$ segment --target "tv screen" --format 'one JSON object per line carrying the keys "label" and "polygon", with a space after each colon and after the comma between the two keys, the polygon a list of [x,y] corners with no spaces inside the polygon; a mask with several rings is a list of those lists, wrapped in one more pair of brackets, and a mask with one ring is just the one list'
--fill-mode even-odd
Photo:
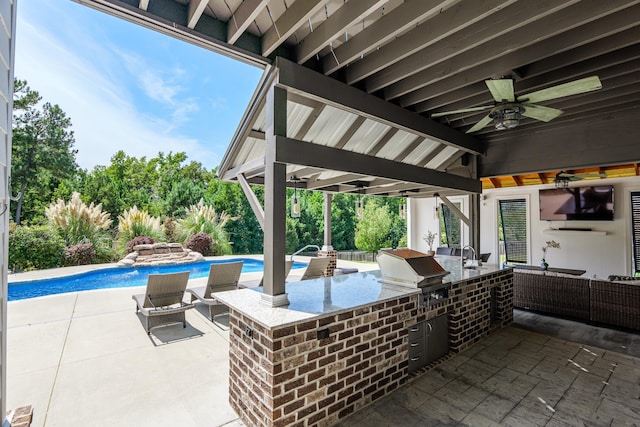
{"label": "tv screen", "polygon": [[595,220],[614,220],[614,209],[613,186],[608,185],[606,186],[591,186],[560,189],[547,189],[539,191],[540,209],[540,220],[553,221],[578,220],[590,221]]}

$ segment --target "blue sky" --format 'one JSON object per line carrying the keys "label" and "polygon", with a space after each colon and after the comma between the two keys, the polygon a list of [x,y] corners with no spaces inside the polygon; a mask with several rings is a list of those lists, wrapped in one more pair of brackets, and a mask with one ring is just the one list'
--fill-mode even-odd
{"label": "blue sky", "polygon": [[76,141],[77,161],[80,167],[91,170],[95,165],[108,165],[113,154],[122,149],[130,156],[151,158],[159,152],[186,152],[190,160],[200,161],[208,170],[218,165],[262,74],[262,70],[67,0],[26,0],[18,2],[15,77],[28,81],[32,89],[37,90],[45,101],[60,105],[70,118]]}

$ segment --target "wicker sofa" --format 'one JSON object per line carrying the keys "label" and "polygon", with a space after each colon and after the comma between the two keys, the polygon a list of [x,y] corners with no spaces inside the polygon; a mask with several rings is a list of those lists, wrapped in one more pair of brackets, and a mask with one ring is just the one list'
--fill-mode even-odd
{"label": "wicker sofa", "polygon": [[627,281],[612,281],[596,280],[594,279],[590,281],[590,293],[591,321],[631,329],[640,330],[640,283]]}
{"label": "wicker sofa", "polygon": [[523,270],[515,268],[514,273],[514,285],[513,290],[514,307],[532,310],[575,319],[636,330],[640,330],[640,286],[639,282],[623,281],[608,281],[548,272]]}

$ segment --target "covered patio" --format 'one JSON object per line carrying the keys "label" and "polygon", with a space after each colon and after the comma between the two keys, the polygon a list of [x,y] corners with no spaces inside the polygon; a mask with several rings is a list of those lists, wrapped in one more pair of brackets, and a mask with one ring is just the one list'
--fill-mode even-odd
{"label": "covered patio", "polygon": [[[431,210],[422,203],[436,195],[464,198],[470,227],[467,242],[483,251],[483,240],[495,240],[495,218],[481,219],[482,187],[502,187],[507,175],[518,187],[527,173],[537,175],[544,186],[556,172],[592,168],[605,172],[608,167],[633,164],[631,175],[638,175],[640,156],[637,140],[639,74],[640,6],[634,0],[531,1],[304,0],[77,0],[89,6],[180,39],[265,69],[265,74],[219,169],[223,179],[239,181],[251,201],[250,183],[265,185],[264,208],[254,201],[254,213],[264,223],[265,285],[262,302],[274,308],[288,304],[284,283],[285,189],[294,175],[306,189],[409,197],[409,247],[420,247],[421,224],[430,219]],[[510,117],[508,125],[488,114],[506,102],[524,108],[527,94],[598,74],[603,89],[547,100],[542,107],[554,110],[554,118],[529,112]],[[541,369],[570,370],[578,378],[586,362],[573,360],[584,351],[578,346],[567,364],[550,368],[546,356],[556,348],[556,341],[535,336],[515,342],[511,326],[493,336],[510,350],[522,345],[530,355],[542,350]],[[622,404],[635,408],[633,413],[609,410],[619,404],[598,403],[605,424],[621,413],[621,423],[637,414],[637,361],[628,359],[632,382],[617,385],[636,394],[636,399]],[[486,80],[510,80],[515,88],[503,98],[488,90]],[[1,36],[12,46],[11,30],[15,25],[15,1],[2,16],[9,31]],[[628,248],[629,235],[616,228],[608,245]],[[607,372],[605,353],[585,351],[587,360]],[[587,386],[571,392],[580,403],[601,379],[589,377]],[[425,402],[424,389],[403,394],[403,401]],[[9,76],[4,92],[11,86],[12,62],[9,48],[3,55]],[[376,408],[351,421],[367,423],[377,419]],[[553,403],[554,415],[539,422],[567,423]],[[5,406],[6,363],[3,359],[1,399]],[[470,361],[462,352],[448,361],[462,365]],[[509,423],[507,411],[503,417],[486,423]],[[2,330],[2,353],[6,352],[6,329]],[[508,351],[505,356],[518,359],[518,351]],[[6,317],[7,298],[3,299],[2,314]],[[457,415],[451,419],[464,423],[465,418]],[[430,393],[443,391],[430,384]],[[534,406],[535,413],[543,413],[544,407]],[[2,278],[6,295],[6,268]],[[4,143],[10,148],[10,133]],[[495,399],[493,409],[501,406]]]}

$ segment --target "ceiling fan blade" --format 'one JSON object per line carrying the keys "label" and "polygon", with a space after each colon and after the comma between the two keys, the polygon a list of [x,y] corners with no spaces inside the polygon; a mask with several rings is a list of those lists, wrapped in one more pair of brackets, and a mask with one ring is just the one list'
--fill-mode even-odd
{"label": "ceiling fan blade", "polygon": [[462,109],[449,111],[445,112],[435,113],[431,114],[431,117],[434,118],[440,117],[448,115],[461,113],[470,112],[481,111],[486,109],[493,108],[493,105],[488,105],[486,106],[473,107]]}
{"label": "ceiling fan blade", "polygon": [[606,178],[608,174],[602,173],[575,173],[561,172],[556,175],[556,177],[567,179],[574,181],[578,181],[582,179],[589,178]]}
{"label": "ceiling fan blade", "polygon": [[496,102],[504,102],[502,101],[515,102],[515,96],[513,84],[513,79],[498,79],[496,80],[486,80],[485,82],[489,89],[493,97]]}
{"label": "ceiling fan blade", "polygon": [[480,130],[492,122],[493,119],[488,115],[487,115],[473,126],[473,127],[466,131],[466,133],[471,133]]}
{"label": "ceiling fan blade", "polygon": [[606,178],[607,176],[606,174],[602,173],[584,173],[572,174],[564,172],[560,172],[558,176],[570,178],[582,179],[587,178]]}
{"label": "ceiling fan blade", "polygon": [[553,119],[557,117],[563,113],[563,111],[558,109],[536,105],[530,104],[523,104],[526,110],[522,114],[523,116],[546,122],[548,122]]}
{"label": "ceiling fan blade", "polygon": [[524,95],[518,96],[518,100],[534,103],[545,101],[592,91],[598,90],[602,88],[602,85],[598,76],[593,76],[581,79],[548,88],[533,92]]}

